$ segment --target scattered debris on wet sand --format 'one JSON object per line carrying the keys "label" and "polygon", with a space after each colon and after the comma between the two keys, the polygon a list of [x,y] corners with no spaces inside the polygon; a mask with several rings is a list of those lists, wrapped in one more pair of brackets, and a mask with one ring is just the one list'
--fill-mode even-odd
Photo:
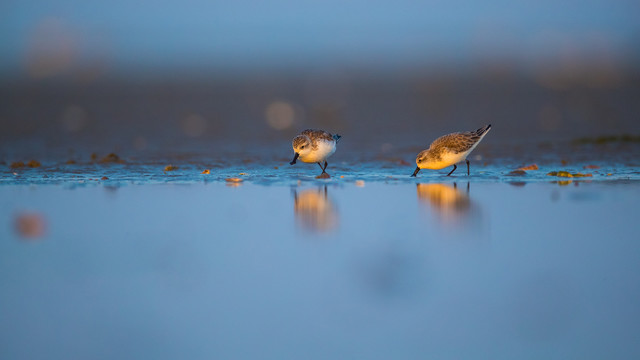
{"label": "scattered debris on wet sand", "polygon": [[[99,162],[102,163],[124,163],[124,160],[120,158],[117,154],[113,153],[109,153],[109,154],[102,158]],[[92,155],[92,160],[93,158],[93,153]]]}
{"label": "scattered debris on wet sand", "polygon": [[13,162],[10,164],[10,168],[15,169],[27,167],[34,168],[40,167],[41,163],[39,161],[35,160],[30,160],[25,164],[24,162],[20,161]]}
{"label": "scattered debris on wet sand", "polygon": [[523,166],[506,174],[508,176],[524,176],[527,174],[526,171],[540,170],[537,164],[529,164],[531,165]]}
{"label": "scattered debris on wet sand", "polygon": [[537,164],[532,164],[530,165],[521,167],[516,170],[520,170],[527,171],[534,170],[539,170],[539,168]]}
{"label": "scattered debris on wet sand", "polygon": [[178,167],[176,166],[171,165],[167,165],[164,169],[165,172],[173,171],[178,169]]}
{"label": "scattered debris on wet sand", "polygon": [[202,171],[201,174],[206,174],[206,175],[210,174],[210,169],[206,169]]}
{"label": "scattered debris on wet sand", "polygon": [[514,170],[506,174],[508,176],[524,176],[526,175],[526,171],[519,169],[515,170]]}

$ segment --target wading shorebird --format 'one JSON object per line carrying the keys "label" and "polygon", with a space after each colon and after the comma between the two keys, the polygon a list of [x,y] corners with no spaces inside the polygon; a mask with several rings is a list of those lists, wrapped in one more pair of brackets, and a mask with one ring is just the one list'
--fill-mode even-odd
{"label": "wading shorebird", "polygon": [[[306,163],[317,163],[323,171],[319,176],[326,174],[326,169],[328,165],[326,159],[334,153],[336,149],[336,145],[341,136],[336,134],[334,135],[322,130],[317,130],[309,129],[303,131],[293,139],[292,145],[295,154],[293,159],[289,164],[294,165],[298,159]],[[322,164],[324,161],[324,167]]]}
{"label": "wading shorebird", "polygon": [[411,176],[415,177],[421,169],[431,169],[438,170],[453,165],[453,170],[446,175],[450,176],[457,168],[456,164],[466,160],[468,176],[470,173],[469,166],[469,162],[466,158],[479,143],[491,128],[490,124],[477,130],[468,132],[460,132],[448,134],[441,137],[432,142],[429,149],[421,151],[417,156],[416,161],[417,167]]}

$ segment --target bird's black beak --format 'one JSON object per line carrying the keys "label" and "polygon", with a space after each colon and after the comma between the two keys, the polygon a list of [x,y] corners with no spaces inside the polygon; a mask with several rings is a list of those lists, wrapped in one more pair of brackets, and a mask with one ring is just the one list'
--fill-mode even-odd
{"label": "bird's black beak", "polygon": [[296,152],[293,159],[290,163],[290,165],[294,165],[295,164],[298,157],[299,157],[299,153]]}
{"label": "bird's black beak", "polygon": [[412,177],[416,177],[416,176],[420,170],[420,169],[421,168],[417,167],[414,172],[411,176]]}

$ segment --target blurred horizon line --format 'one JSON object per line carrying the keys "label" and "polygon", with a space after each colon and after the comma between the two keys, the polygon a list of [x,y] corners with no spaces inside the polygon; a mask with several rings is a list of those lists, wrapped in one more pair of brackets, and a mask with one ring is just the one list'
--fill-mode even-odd
{"label": "blurred horizon line", "polygon": [[454,2],[401,0],[393,2],[360,0],[349,2],[330,0],[311,2],[288,0],[265,2],[253,0],[229,2],[195,1],[160,4],[150,1],[133,2],[123,1],[96,4],[73,0],[37,0],[29,3],[11,2],[1,5],[3,19],[0,23],[0,80],[29,78],[40,79],[80,74],[95,78],[102,76],[155,77],[212,74],[218,77],[238,77],[273,72],[293,75],[334,72],[385,75],[446,72],[463,75],[480,71],[522,73],[552,72],[577,74],[590,72],[625,73],[640,69],[640,26],[635,16],[640,8],[634,1],[561,1],[515,2],[504,0]]}
{"label": "blurred horizon line", "polygon": [[530,78],[551,77],[579,79],[584,77],[614,80],[618,82],[628,76],[634,78],[640,75],[640,52],[623,57],[619,56],[589,57],[567,57],[559,61],[555,59],[539,59],[526,64],[509,56],[495,57],[491,59],[461,60],[433,59],[419,63],[415,61],[402,64],[392,64],[372,63],[366,64],[345,62],[332,64],[302,64],[268,63],[257,66],[245,64],[228,65],[216,64],[192,64],[187,66],[161,65],[144,67],[138,66],[111,66],[105,63],[95,62],[87,62],[61,67],[57,64],[51,64],[46,61],[10,71],[6,68],[0,68],[0,81],[6,84],[59,81],[84,82],[117,81],[124,80],[195,81],[199,79],[238,79],[262,77],[298,78],[324,76],[331,78],[382,79],[393,77],[403,80],[410,78],[473,78],[487,76],[493,79],[506,78]]}

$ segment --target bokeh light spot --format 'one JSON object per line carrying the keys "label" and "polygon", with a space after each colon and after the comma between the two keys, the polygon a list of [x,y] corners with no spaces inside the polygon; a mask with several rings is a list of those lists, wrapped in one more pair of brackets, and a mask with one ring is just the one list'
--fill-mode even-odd
{"label": "bokeh light spot", "polygon": [[87,115],[86,111],[82,107],[75,105],[70,105],[65,109],[61,119],[62,124],[65,129],[69,132],[76,132],[81,130],[85,126]]}
{"label": "bokeh light spot", "polygon": [[198,114],[193,113],[186,116],[182,121],[182,128],[185,134],[191,137],[200,137],[206,131],[208,123],[206,119],[202,116]]}
{"label": "bokeh light spot", "polygon": [[292,126],[294,122],[295,116],[295,111],[293,107],[290,103],[282,101],[275,101],[268,105],[265,111],[265,115],[268,125],[277,130],[283,130],[288,128]]}
{"label": "bokeh light spot", "polygon": [[26,52],[24,61],[27,72],[31,77],[38,78],[43,78],[59,74],[69,69],[74,61],[76,55],[78,38],[73,31],[63,20],[53,17],[49,17],[44,19],[36,25],[27,44]]}
{"label": "bokeh light spot", "polygon": [[538,121],[541,128],[546,131],[553,131],[557,130],[562,120],[562,115],[559,109],[551,105],[546,105],[539,111]]}
{"label": "bokeh light spot", "polygon": [[142,136],[137,136],[137,137],[133,139],[133,145],[136,150],[144,150],[147,148],[148,144],[148,142],[146,138]]}

